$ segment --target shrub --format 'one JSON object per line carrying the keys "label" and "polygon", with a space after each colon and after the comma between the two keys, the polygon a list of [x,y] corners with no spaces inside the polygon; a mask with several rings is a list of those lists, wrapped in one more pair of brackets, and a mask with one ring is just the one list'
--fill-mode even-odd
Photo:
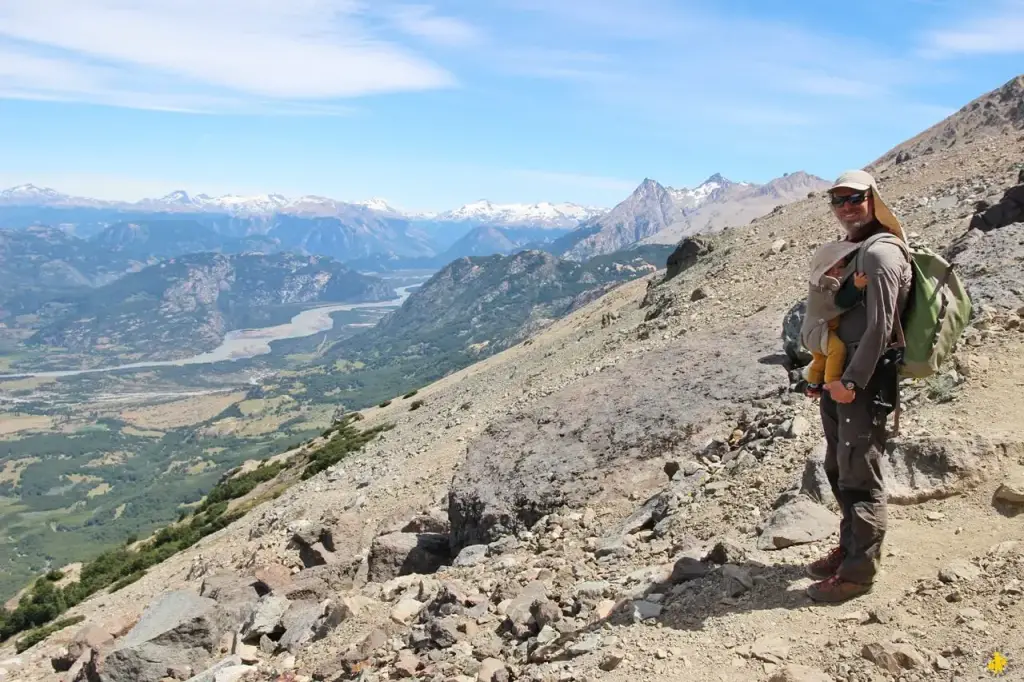
{"label": "shrub", "polygon": [[385,400],[378,405],[378,407],[383,408],[384,408],[390,405],[392,401],[390,400]]}
{"label": "shrub", "polygon": [[20,654],[34,645],[44,640],[52,634],[67,627],[80,623],[85,620],[85,616],[79,616],[59,620],[49,625],[31,630],[23,637],[16,641],[16,653]]}
{"label": "shrub", "polygon": [[403,396],[403,399],[408,399],[418,394],[418,389],[414,389]]}
{"label": "shrub", "polygon": [[46,579],[52,582],[57,582],[61,580],[64,576],[63,572],[59,570],[53,569],[45,575]]}
{"label": "shrub", "polygon": [[410,406],[410,411],[412,411],[416,410],[422,406],[424,405],[424,401],[421,399],[419,400],[413,401]]}

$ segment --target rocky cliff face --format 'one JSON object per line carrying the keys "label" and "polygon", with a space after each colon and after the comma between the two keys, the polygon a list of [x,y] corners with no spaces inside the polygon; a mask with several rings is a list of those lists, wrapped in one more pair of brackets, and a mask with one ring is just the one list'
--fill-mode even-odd
{"label": "rocky cliff face", "polygon": [[381,280],[352,272],[331,259],[290,255],[241,255],[193,254],[155,264],[81,296],[65,298],[64,303],[68,310],[42,329],[29,341],[80,351],[120,348],[146,359],[175,359],[215,348],[244,311],[266,306],[323,302],[362,302],[395,298],[397,294]]}

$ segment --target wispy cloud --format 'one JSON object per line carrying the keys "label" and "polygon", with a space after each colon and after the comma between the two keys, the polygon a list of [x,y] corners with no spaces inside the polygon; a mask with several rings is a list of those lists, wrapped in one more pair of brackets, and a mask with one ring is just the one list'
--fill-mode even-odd
{"label": "wispy cloud", "polygon": [[[283,108],[298,111],[312,102],[394,92],[448,88],[458,84],[454,75],[429,60],[397,44],[385,41],[371,33],[362,4],[353,0],[192,0],[124,2],[117,0],[9,0],[0,5],[0,41],[6,39],[5,53],[15,58],[0,65],[0,90],[43,97],[106,102],[149,108],[147,100],[164,98],[171,108],[208,110],[261,102],[288,102]],[[427,7],[403,15],[405,29],[436,40],[465,40],[470,34],[465,26],[432,14]]]}
{"label": "wispy cloud", "polygon": [[480,44],[483,39],[481,31],[470,23],[457,18],[437,14],[434,8],[428,5],[399,5],[387,11],[392,22],[397,29],[408,35],[423,39],[437,45],[457,47],[466,47]]}
{"label": "wispy cloud", "polygon": [[929,31],[926,35],[921,55],[932,58],[945,58],[966,55],[987,55],[1024,53],[1024,0],[1002,0],[996,3],[984,2],[969,5],[970,16],[960,19],[950,26]]}

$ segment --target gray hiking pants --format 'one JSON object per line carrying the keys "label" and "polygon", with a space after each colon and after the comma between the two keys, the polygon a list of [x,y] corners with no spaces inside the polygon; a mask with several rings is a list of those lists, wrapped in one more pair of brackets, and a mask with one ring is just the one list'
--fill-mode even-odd
{"label": "gray hiking pants", "polygon": [[884,455],[886,442],[886,413],[873,404],[875,386],[869,385],[866,391],[858,391],[853,402],[846,404],[836,403],[825,390],[820,398],[820,414],[827,445],[824,467],[834,495],[841,510],[840,543],[846,552],[838,572],[840,579],[866,584],[872,583],[878,570],[887,523],[886,496],[880,462]]}

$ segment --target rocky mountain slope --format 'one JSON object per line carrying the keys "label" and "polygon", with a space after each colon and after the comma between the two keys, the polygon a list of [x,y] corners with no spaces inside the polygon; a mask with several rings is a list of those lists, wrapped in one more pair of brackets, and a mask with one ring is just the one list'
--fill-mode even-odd
{"label": "rocky mountain slope", "polygon": [[[670,250],[662,248],[650,248],[640,252],[614,254],[582,264],[560,259],[540,250],[525,250],[508,256],[464,257],[452,261],[414,291],[401,307],[383,318],[374,328],[339,342],[325,357],[360,361],[370,370],[400,365],[420,367],[417,375],[441,376],[451,370],[514,345],[614,287],[657,270],[664,262]],[[366,381],[354,376],[353,381]]]}
{"label": "rocky mountain slope", "polygon": [[553,252],[577,260],[620,250],[633,243],[650,243],[673,244],[685,236],[705,232],[713,232],[732,226],[744,225],[754,218],[765,214],[777,206],[807,197],[808,193],[828,186],[823,179],[801,172],[775,179],[764,185],[731,182],[717,173],[694,189],[674,189],[665,187],[650,178],[644,180],[632,195],[605,214],[582,224],[572,233],[555,242]]}
{"label": "rocky mountain slope", "polygon": [[80,296],[69,296],[51,303],[66,309],[29,339],[29,343],[56,346],[76,352],[111,349],[154,360],[175,359],[212,349],[220,343],[226,331],[244,326],[250,311],[266,307],[321,302],[360,302],[390,300],[398,295],[380,279],[356,273],[327,257],[286,255],[225,255],[204,253],[163,261]]}
{"label": "rocky mountain slope", "polygon": [[641,680],[858,682],[989,679],[994,671],[1019,678],[1024,639],[1024,532],[1019,524],[1024,491],[1024,413],[1017,397],[1024,376],[1019,257],[1024,231],[1024,147],[1017,132],[910,159],[881,173],[881,185],[914,242],[950,251],[979,308],[951,364],[931,380],[905,384],[903,426],[882,463],[892,501],[882,577],[871,593],[839,607],[819,606],[805,598],[803,564],[832,547],[838,522],[823,479],[816,405],[802,396],[783,352],[782,320],[806,292],[802,276],[815,246],[839,230],[821,196],[796,201],[745,226],[682,245],[670,279],[662,271],[616,288],[523,342],[418,391],[416,410],[405,399],[362,411],[359,428],[394,425],[357,452],[270,500],[115,592],[99,594],[67,612],[87,618],[92,630],[65,629],[0,664],[14,680],[55,679],[54,665],[73,668],[59,679],[122,680],[125,661],[144,660],[181,680],[222,661],[218,679],[283,680]]}
{"label": "rocky mountain slope", "polygon": [[905,160],[930,154],[959,145],[968,144],[984,139],[999,138],[1014,131],[1024,130],[1024,74],[1010,80],[1002,86],[971,101],[954,114],[889,151],[873,162],[869,168],[882,169]]}
{"label": "rocky mountain slope", "polygon": [[116,279],[138,265],[125,255],[100,253],[89,243],[71,236],[56,228],[34,227],[22,230],[0,229],[0,280],[5,284],[0,290],[0,321],[10,316],[32,312],[43,302],[54,295],[100,286]]}

